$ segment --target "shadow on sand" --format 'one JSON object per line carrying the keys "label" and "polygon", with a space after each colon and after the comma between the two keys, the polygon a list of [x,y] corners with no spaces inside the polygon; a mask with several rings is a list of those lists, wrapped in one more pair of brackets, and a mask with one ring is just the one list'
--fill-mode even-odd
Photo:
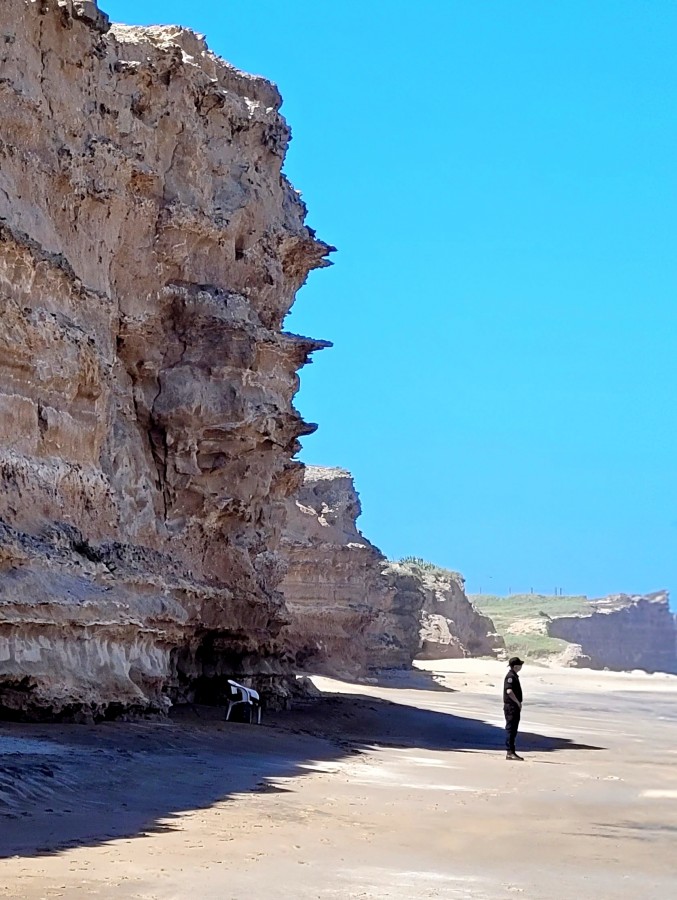
{"label": "shadow on sand", "polygon": [[[376,698],[327,694],[317,703],[301,709],[271,716],[278,729],[318,736],[356,750],[377,747],[390,747],[454,752],[484,750],[505,751],[505,732],[503,728],[481,720],[464,716],[424,709]],[[519,731],[519,745],[522,750],[542,753],[565,750],[604,750],[599,746],[577,743],[567,739]]]}
{"label": "shadow on sand", "polygon": [[[433,671],[412,668],[408,670],[385,670],[379,674],[375,674],[369,679],[369,683],[392,688],[403,688],[409,690],[435,691],[449,693],[456,693],[458,689],[447,686],[440,677]],[[360,682],[351,682],[359,687]]]}
{"label": "shadow on sand", "polygon": [[[3,724],[0,733],[0,858],[18,855],[29,857],[50,854],[75,846],[94,846],[112,839],[138,837],[174,829],[180,815],[245,792],[278,792],[294,788],[276,786],[271,780],[307,775],[309,764],[343,760],[350,754],[381,746],[449,751],[502,750],[504,729],[482,721],[362,696],[328,695],[295,711],[267,715],[262,727],[223,722],[222,708],[177,708],[169,722],[108,723],[96,726]],[[551,752],[572,749],[603,749],[536,734],[520,734],[520,748],[525,751]]]}

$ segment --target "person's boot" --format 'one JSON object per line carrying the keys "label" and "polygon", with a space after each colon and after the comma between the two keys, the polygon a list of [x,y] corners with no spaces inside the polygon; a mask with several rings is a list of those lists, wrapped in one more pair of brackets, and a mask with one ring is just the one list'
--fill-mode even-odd
{"label": "person's boot", "polygon": [[524,761],[524,758],[520,756],[515,752],[511,752],[509,750],[506,754],[506,760]]}

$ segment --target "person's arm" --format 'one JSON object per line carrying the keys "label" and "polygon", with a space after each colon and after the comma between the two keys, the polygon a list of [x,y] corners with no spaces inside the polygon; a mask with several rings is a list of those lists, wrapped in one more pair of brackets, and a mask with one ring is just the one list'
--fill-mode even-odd
{"label": "person's arm", "polygon": [[512,688],[508,688],[507,693],[508,697],[521,709],[522,705],[521,701],[517,698]]}

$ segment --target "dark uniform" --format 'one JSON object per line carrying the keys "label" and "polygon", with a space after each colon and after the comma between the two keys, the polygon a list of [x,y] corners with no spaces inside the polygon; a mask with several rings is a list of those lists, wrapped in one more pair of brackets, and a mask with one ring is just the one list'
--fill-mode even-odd
{"label": "dark uniform", "polygon": [[522,690],[518,674],[511,667],[505,677],[503,688],[503,699],[505,720],[506,738],[506,749],[509,754],[515,754],[515,741],[518,730],[521,714],[521,708],[512,700],[508,694],[508,689],[512,690],[517,699],[521,702],[523,697]]}

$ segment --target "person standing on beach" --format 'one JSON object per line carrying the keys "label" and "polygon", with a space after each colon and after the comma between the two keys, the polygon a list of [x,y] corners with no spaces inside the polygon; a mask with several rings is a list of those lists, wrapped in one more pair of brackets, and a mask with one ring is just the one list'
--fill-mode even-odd
{"label": "person standing on beach", "polygon": [[509,669],[504,679],[503,692],[503,701],[506,726],[506,760],[523,761],[523,758],[516,753],[515,742],[520,721],[523,695],[519,678],[519,674],[524,662],[518,657],[512,657],[509,661]]}

